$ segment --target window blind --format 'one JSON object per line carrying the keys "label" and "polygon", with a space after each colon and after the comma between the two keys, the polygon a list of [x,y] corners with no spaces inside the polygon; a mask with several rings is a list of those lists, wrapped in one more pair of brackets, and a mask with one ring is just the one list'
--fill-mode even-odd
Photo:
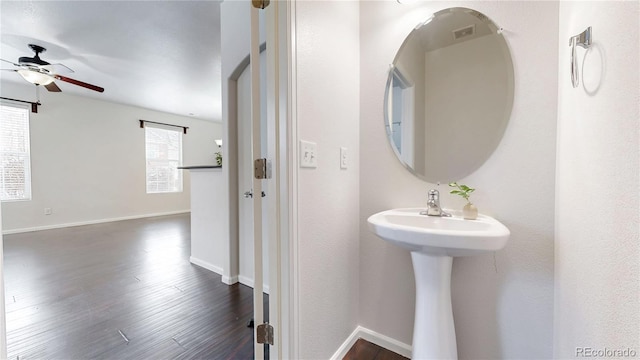
{"label": "window blind", "polygon": [[2,103],[0,106],[0,159],[2,167],[0,173],[0,200],[4,201],[21,200],[31,200],[31,194],[30,143],[29,134],[29,110],[25,107]]}
{"label": "window blind", "polygon": [[181,192],[183,190],[182,173],[177,167],[181,165],[182,159],[182,131],[177,131],[171,128],[158,126],[151,124],[145,124],[146,171],[146,189],[147,193]]}

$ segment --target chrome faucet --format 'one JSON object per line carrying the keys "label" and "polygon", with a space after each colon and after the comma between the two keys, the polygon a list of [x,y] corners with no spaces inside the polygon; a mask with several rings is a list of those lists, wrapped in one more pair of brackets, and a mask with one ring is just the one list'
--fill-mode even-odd
{"label": "chrome faucet", "polygon": [[431,216],[449,217],[453,216],[451,214],[444,211],[440,206],[439,195],[439,190],[433,189],[428,192],[428,198],[427,207],[426,211],[423,211],[419,214]]}

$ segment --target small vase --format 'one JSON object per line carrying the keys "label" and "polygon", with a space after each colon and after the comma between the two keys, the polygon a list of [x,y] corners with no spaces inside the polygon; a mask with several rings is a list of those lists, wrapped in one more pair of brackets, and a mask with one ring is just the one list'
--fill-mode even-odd
{"label": "small vase", "polygon": [[476,219],[478,214],[478,210],[476,206],[469,202],[463,208],[463,218],[466,219],[470,220],[474,220]]}

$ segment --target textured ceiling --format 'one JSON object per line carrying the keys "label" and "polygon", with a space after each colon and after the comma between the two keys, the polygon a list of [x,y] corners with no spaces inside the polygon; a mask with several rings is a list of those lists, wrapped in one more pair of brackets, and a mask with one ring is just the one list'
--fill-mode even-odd
{"label": "textured ceiling", "polygon": [[[106,88],[104,93],[99,93],[56,80],[63,92],[177,114],[215,121],[221,121],[220,1],[11,1],[1,0],[0,5],[0,58],[14,62],[21,56],[34,56],[27,44],[35,43],[48,49],[40,57],[51,63],[62,63],[76,72],[66,76]],[[26,82],[15,72],[1,71],[0,76],[2,81]],[[11,64],[3,63],[1,69],[11,68]]]}

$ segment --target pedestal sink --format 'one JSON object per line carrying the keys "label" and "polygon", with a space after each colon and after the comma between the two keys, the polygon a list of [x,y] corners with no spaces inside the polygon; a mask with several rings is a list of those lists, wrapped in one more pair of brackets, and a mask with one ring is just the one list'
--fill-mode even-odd
{"label": "pedestal sink", "polygon": [[387,210],[368,217],[369,228],[377,235],[388,242],[411,251],[416,284],[416,303],[412,352],[412,359],[457,359],[456,339],[451,301],[451,273],[453,257],[478,255],[502,249],[506,245],[510,232],[504,225],[489,216],[479,215],[477,220],[464,220],[460,212],[449,211],[453,217],[433,217],[419,214],[424,209],[416,208]]}

